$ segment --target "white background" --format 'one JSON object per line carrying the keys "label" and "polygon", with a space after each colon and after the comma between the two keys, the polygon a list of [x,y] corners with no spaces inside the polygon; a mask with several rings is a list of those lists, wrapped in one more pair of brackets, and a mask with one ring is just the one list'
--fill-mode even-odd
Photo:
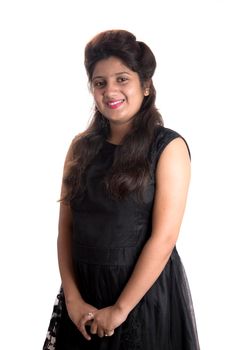
{"label": "white background", "polygon": [[1,170],[0,271],[1,290],[0,305],[0,348],[29,350],[42,348],[54,300],[60,285],[60,280],[57,266],[56,247],[59,191],[65,154],[72,138],[86,127],[91,114],[92,100],[89,94],[83,62],[83,49],[88,40],[102,30],[120,28],[132,31],[138,39],[146,42],[155,53],[158,65],[154,80],[157,91],[157,105],[164,117],[165,125],[178,131],[188,140],[192,154],[192,178],[187,208],[178,243],[178,248],[186,269],[193,297],[201,346],[203,350],[231,349],[233,345],[233,249],[231,237],[234,233],[233,226],[233,148],[233,101],[234,69],[233,36],[234,28],[231,1],[135,1],[85,1],[12,1],[0,1],[0,150]]}

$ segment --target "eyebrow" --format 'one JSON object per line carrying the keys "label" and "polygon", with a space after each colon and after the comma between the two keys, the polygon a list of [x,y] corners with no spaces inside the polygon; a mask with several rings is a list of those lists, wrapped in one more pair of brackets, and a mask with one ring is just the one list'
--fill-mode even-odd
{"label": "eyebrow", "polygon": [[[130,75],[130,73],[126,71],[122,71],[122,72],[115,73],[114,76],[119,76],[117,75],[125,74]],[[102,78],[106,78],[103,76],[94,76],[92,79],[92,81],[96,79]]]}

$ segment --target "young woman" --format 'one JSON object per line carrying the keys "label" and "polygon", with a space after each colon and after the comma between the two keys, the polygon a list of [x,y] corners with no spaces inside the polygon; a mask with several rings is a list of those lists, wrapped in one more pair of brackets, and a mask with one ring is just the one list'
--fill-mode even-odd
{"label": "young woman", "polygon": [[95,112],[91,123],[87,130],[73,139],[65,161],[60,208],[58,243],[58,255],[62,284],[60,299],[63,303],[56,335],[52,336],[52,323],[43,349],[72,350],[96,349],[101,350],[198,350],[199,346],[191,297],[185,273],[176,248],[176,244],[183,216],[190,179],[190,156],[188,147],[184,139],[176,132],[163,126],[162,118],[155,106],[156,93],[152,80],[156,65],[155,57],[149,47],[144,43],[136,40],[135,35],[123,30],[110,30],[99,34],[88,43],[85,49],[85,64],[95,104]]}

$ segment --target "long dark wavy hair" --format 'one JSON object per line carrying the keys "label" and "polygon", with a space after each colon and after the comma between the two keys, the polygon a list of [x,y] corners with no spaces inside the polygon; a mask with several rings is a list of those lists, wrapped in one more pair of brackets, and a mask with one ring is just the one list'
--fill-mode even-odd
{"label": "long dark wavy hair", "polygon": [[[130,69],[138,74],[142,87],[148,82],[150,94],[144,97],[141,107],[133,119],[131,130],[124,138],[121,147],[116,148],[113,164],[105,179],[106,188],[113,198],[125,198],[130,192],[136,192],[140,197],[149,178],[150,171],[147,156],[155,134],[155,130],[158,126],[163,125],[163,120],[155,105],[156,95],[156,91],[153,84],[152,79],[156,66],[156,61],[154,55],[149,47],[143,42],[137,41],[135,36],[130,32],[123,30],[110,30],[99,33],[85,46],[85,60],[84,62],[90,84],[92,79],[95,66],[98,61],[112,57],[117,57]],[[110,135],[109,122],[95,106],[94,115],[87,129],[73,140],[72,147],[73,159],[67,165],[64,175],[63,182],[66,188],[66,194],[61,200],[65,202],[70,202],[78,193],[82,193],[85,188],[85,171],[92,160],[102,147],[104,142]]]}

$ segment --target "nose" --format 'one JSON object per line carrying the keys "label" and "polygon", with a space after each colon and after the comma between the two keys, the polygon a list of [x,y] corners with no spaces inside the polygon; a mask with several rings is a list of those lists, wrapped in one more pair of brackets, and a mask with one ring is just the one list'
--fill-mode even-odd
{"label": "nose", "polygon": [[110,81],[106,83],[105,87],[103,92],[104,96],[109,97],[107,98],[113,97],[117,94],[118,90],[118,87],[116,83]]}

